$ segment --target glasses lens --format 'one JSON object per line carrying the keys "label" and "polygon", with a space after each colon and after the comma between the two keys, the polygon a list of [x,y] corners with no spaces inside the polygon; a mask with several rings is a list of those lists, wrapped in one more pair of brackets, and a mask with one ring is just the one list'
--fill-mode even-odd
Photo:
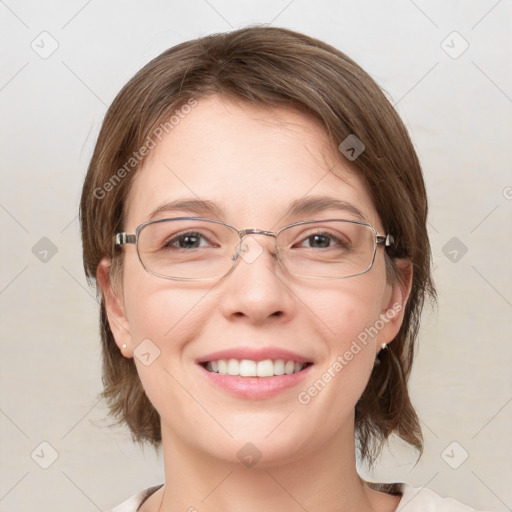
{"label": "glasses lens", "polygon": [[280,258],[283,264],[290,273],[298,276],[322,278],[341,278],[354,276],[365,272],[372,267],[376,247],[375,240],[376,233],[371,226],[347,221],[338,221],[316,221],[287,228],[280,233],[277,241]]}
{"label": "glasses lens", "polygon": [[239,239],[237,232],[225,225],[213,221],[194,219],[174,219],[153,222],[145,225],[138,234],[138,253],[143,266],[150,272],[162,277],[180,279],[201,279],[224,276],[233,265],[232,257],[238,245]]}

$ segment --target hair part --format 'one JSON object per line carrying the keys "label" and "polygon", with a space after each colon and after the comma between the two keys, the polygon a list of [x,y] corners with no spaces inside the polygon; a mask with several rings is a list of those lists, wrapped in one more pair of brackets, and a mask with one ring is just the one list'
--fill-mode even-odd
{"label": "hair part", "polygon": [[[390,282],[400,281],[400,273],[394,263],[394,259],[408,259],[413,267],[412,287],[401,327],[396,337],[381,356],[355,409],[355,427],[360,458],[372,465],[390,434],[395,434],[422,453],[422,435],[418,418],[411,403],[407,387],[424,301],[428,297],[435,301],[435,290],[431,276],[431,253],[426,225],[427,213],[427,198],[420,164],[404,124],[377,84],[364,70],[342,52],[323,42],[291,30],[265,26],[252,26],[247,28],[209,36],[182,43],[164,52],[146,65],[124,86],[107,111],[83,186],[80,209],[85,274],[90,281],[95,281],[98,266],[103,258],[111,259],[110,280],[115,289],[119,281],[123,255],[113,247],[113,236],[123,228],[129,194],[136,174],[148,153],[140,149],[148,147],[161,126],[172,121],[186,105],[212,95],[226,96],[261,108],[295,108],[321,123],[334,149],[351,134],[364,143],[365,149],[349,166],[364,180],[386,232],[394,236],[395,244],[386,250],[386,269]],[[127,424],[135,440],[158,446],[161,440],[160,417],[143,390],[133,359],[124,358],[115,343],[102,299],[100,317],[103,360],[103,395],[118,422]],[[339,151],[339,158],[347,163],[344,156]]]}

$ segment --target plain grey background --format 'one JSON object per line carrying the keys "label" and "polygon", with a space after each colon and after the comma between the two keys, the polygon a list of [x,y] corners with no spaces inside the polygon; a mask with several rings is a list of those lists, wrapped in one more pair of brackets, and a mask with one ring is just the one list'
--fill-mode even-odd
{"label": "plain grey background", "polygon": [[417,360],[411,380],[412,398],[424,427],[425,451],[419,464],[403,445],[393,442],[373,474],[364,475],[381,481],[405,481],[463,501],[479,509],[512,510],[511,468],[512,364],[512,276],[511,272],[512,178],[512,74],[511,57],[512,1],[394,0],[333,1],[279,0],[252,1],[214,0],[123,2],[119,0],[28,1],[0,0],[1,32],[0,106],[2,175],[0,192],[1,252],[0,287],[1,335],[0,390],[0,511],[42,510],[91,512],[108,509],[139,490],[163,481],[162,460],[150,449],[135,448],[124,429],[112,429],[103,404],[98,400],[101,384],[97,302],[83,275],[77,210],[81,186],[103,115],[119,89],[142,65],[167,48],[188,39],[257,22],[292,28],[331,43],[361,64],[385,90],[409,128],[424,168],[430,201],[429,225],[439,297],[439,309],[425,312]]}

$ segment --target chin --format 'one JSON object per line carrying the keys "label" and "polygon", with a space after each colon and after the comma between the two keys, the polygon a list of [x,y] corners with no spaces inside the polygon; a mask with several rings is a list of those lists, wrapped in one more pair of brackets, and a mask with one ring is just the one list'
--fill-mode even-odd
{"label": "chin", "polygon": [[208,436],[200,436],[198,440],[198,451],[209,455],[213,458],[231,465],[240,466],[248,468],[256,467],[260,469],[280,466],[300,460],[306,451],[313,449],[319,440],[318,429],[309,424],[306,431],[303,422],[291,421],[291,417],[296,413],[292,412],[289,418],[285,419],[286,414],[274,415],[261,421],[257,421],[257,415],[251,414],[251,420],[243,421],[239,418],[232,422],[226,421],[226,425],[230,425],[229,432],[233,438],[219,428]]}

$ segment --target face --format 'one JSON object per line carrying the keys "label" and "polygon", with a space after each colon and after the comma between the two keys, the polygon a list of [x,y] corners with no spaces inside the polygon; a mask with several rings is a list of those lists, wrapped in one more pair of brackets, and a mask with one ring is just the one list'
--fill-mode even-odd
{"label": "face", "polygon": [[[238,462],[240,449],[249,441],[262,453],[261,463],[274,464],[303,456],[348,439],[353,443],[354,406],[368,382],[380,344],[392,341],[400,326],[407,287],[387,283],[383,248],[378,248],[373,267],[365,274],[345,279],[307,279],[288,274],[273,257],[274,238],[253,234],[258,256],[240,260],[230,274],[212,281],[185,282],[162,279],[147,272],[139,262],[134,244],[125,246],[122,288],[115,297],[107,288],[108,260],[101,263],[98,275],[103,286],[110,322],[117,344],[125,357],[134,357],[145,392],[161,416],[163,438],[176,446],[184,446],[217,459]],[[285,109],[264,110],[211,97],[202,100],[157,146],[135,178],[127,207],[126,230],[130,234],[156,210],[155,219],[197,216],[219,219],[239,228],[257,228],[274,232],[294,222],[332,218],[357,220],[355,209],[383,235],[382,225],[362,180],[331,150],[321,126],[304,115]],[[292,202],[321,196],[341,200],[355,208],[338,209],[333,207],[314,212],[285,215]],[[280,374],[281,359],[290,374],[268,377],[247,377],[217,374],[206,369],[208,360],[221,368],[226,359],[229,373],[238,371],[237,360],[251,370]],[[159,207],[176,200],[189,200],[214,202],[219,210],[214,215],[185,208],[167,210]]]}

